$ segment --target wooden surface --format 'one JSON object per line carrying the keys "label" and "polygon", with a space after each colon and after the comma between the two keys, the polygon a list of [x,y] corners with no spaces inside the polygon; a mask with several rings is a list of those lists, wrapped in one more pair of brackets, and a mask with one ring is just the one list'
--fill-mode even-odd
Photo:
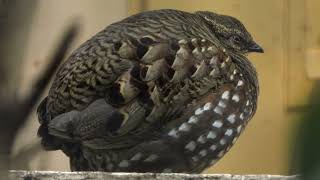
{"label": "wooden surface", "polygon": [[187,174],[164,174],[142,173],[114,173],[92,172],[68,172],[46,171],[10,171],[10,178],[13,180],[74,180],[102,179],[113,180],[149,180],[153,179],[160,180],[186,180],[184,179],[193,180],[298,180],[298,176],[290,176],[268,175],[241,175],[219,174],[191,174],[193,175]]}

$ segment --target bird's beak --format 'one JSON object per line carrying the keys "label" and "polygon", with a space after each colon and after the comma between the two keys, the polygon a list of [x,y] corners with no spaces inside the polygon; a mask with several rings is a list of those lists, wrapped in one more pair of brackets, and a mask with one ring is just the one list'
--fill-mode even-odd
{"label": "bird's beak", "polygon": [[252,42],[248,48],[248,51],[251,52],[265,53],[264,52],[264,51],[262,47],[255,42],[253,42],[253,44]]}

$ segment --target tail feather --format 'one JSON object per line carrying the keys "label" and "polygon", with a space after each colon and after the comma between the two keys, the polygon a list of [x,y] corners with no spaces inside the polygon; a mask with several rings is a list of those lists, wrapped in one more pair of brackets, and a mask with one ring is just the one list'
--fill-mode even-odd
{"label": "tail feather", "polygon": [[48,121],[50,117],[49,118],[49,113],[47,113],[47,96],[46,98],[42,100],[37,109],[38,119],[39,123],[41,124]]}
{"label": "tail feather", "polygon": [[40,104],[37,109],[38,119],[40,126],[38,129],[37,135],[41,138],[41,143],[44,149],[47,150],[56,150],[60,149],[61,145],[61,141],[48,133],[48,123],[50,120],[50,114],[51,113],[47,112],[47,96]]}

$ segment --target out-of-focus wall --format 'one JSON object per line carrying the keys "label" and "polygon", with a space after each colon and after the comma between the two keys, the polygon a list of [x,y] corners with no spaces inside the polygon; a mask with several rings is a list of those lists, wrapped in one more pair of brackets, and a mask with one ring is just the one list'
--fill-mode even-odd
{"label": "out-of-focus wall", "polygon": [[[41,72],[51,54],[61,37],[66,27],[72,22],[76,21],[81,25],[80,34],[71,49],[76,49],[80,44],[111,23],[122,19],[127,16],[127,0],[115,0],[111,1],[99,0],[55,0],[53,1],[38,1],[31,27],[31,32],[28,38],[27,48],[25,52],[22,76],[20,93],[23,94],[32,88],[33,81]],[[14,165],[15,169],[21,169],[30,168],[36,170],[61,170],[68,171],[69,169],[67,157],[60,152],[45,152],[39,148],[37,148],[39,143],[39,138],[36,137],[36,133],[38,125],[35,114],[33,113],[26,125],[21,131],[16,141],[14,149],[14,154],[18,153],[22,150],[27,150],[21,161],[27,160],[31,160],[29,168],[25,166],[25,162],[18,162]],[[29,148],[35,145],[35,148],[31,148],[31,152],[28,152]]]}

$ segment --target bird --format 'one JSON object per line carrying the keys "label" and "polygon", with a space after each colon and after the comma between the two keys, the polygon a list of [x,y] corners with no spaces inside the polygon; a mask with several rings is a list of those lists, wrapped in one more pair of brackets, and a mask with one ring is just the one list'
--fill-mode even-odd
{"label": "bird", "polygon": [[65,62],[58,69],[48,94],[39,105],[37,111],[40,126],[37,133],[45,150],[50,151],[60,150],[69,158],[71,171],[141,172],[166,173],[199,173],[213,165],[228,152],[257,110],[259,87],[257,73],[247,56],[251,52],[263,53],[262,47],[255,42],[252,36],[237,18],[208,11],[187,12],[171,9],[161,9],[138,13],[108,26],[85,42],[69,56]]}

